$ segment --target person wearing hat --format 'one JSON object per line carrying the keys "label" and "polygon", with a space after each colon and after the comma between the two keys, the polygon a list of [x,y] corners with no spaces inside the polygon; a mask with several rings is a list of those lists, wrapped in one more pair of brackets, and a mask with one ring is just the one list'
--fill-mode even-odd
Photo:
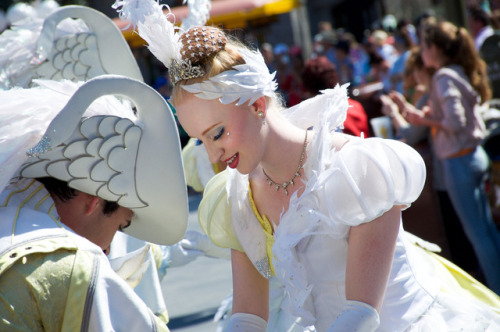
{"label": "person wearing hat", "polygon": [[[81,330],[100,331],[111,330],[154,331],[169,330],[148,308],[123,279],[114,272],[106,256],[113,236],[119,230],[145,241],[165,245],[173,244],[182,239],[187,226],[188,206],[178,133],[173,116],[166,102],[157,92],[140,81],[119,76],[106,75],[92,79],[85,83],[37,81],[37,88],[0,91],[0,166],[0,310],[2,314],[0,330],[59,330],[66,331]],[[136,261],[141,259],[140,255],[120,266],[121,274],[135,278],[142,273]],[[111,95],[119,95],[129,100],[119,99]]]}

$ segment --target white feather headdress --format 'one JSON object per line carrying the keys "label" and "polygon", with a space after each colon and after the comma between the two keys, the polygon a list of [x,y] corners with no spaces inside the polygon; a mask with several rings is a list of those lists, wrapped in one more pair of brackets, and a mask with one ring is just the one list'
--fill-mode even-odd
{"label": "white feather headdress", "polygon": [[228,104],[237,101],[237,105],[241,105],[248,101],[249,105],[253,104],[257,99],[263,96],[271,96],[277,88],[277,84],[274,80],[276,72],[270,73],[260,52],[241,48],[240,52],[245,60],[245,64],[238,65],[234,66],[232,70],[225,71],[213,77],[206,81],[189,85],[183,85],[182,87],[189,92],[193,93],[198,97],[202,99],[219,99],[221,103]]}
{"label": "white feather headdress", "polygon": [[[122,19],[130,21],[137,29],[139,35],[148,42],[148,46],[151,51],[169,70],[173,84],[182,79],[186,79],[203,76],[204,72],[199,66],[195,66],[181,55],[184,46],[181,41],[181,31],[205,24],[210,7],[206,0],[188,0],[188,5],[190,9],[190,14],[183,23],[182,28],[176,28],[169,18],[176,21],[167,5],[160,5],[154,0],[117,0],[113,7],[118,10]],[[242,48],[238,49],[246,64],[236,65],[230,70],[221,73],[204,82],[181,86],[187,91],[193,93],[198,97],[204,99],[218,99],[225,104],[236,102],[238,106],[247,103],[252,104],[259,98],[263,96],[271,96],[277,88],[277,84],[274,79],[276,73],[270,73],[260,52]],[[207,39],[202,38],[191,47],[197,47],[201,50],[204,42],[207,46],[211,40],[207,35]],[[168,9],[168,15],[163,14],[163,7]],[[188,45],[193,40],[187,37]]]}

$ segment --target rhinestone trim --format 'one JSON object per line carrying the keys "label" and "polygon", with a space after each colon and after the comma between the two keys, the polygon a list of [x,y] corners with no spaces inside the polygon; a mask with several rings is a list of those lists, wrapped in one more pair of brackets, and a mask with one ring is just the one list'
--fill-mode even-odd
{"label": "rhinestone trim", "polygon": [[257,269],[266,279],[270,279],[271,277],[271,272],[268,260],[267,258],[262,258],[262,259],[255,262],[255,265]]}
{"label": "rhinestone trim", "polygon": [[52,146],[52,144],[51,140],[48,136],[44,135],[37,145],[26,152],[27,155],[31,157],[38,157],[39,155],[51,150]]}

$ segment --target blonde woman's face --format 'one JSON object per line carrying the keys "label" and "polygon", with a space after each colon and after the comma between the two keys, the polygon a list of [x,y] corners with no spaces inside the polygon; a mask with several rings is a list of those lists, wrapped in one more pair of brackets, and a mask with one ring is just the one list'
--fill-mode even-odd
{"label": "blonde woman's face", "polygon": [[221,162],[231,168],[237,169],[241,174],[247,174],[257,167],[263,154],[262,141],[260,133],[261,121],[256,114],[255,107],[246,105],[238,106],[234,104],[223,104],[217,100],[203,100],[189,93],[180,103],[175,105],[178,119],[184,130],[192,137],[199,139],[204,145],[208,153],[211,163],[217,163]]}

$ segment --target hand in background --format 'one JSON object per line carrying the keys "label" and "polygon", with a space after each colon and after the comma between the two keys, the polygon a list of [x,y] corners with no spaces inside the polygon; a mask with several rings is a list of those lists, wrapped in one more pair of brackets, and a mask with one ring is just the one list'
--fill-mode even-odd
{"label": "hand in background", "polygon": [[402,94],[396,91],[389,91],[389,96],[392,100],[398,107],[399,108],[399,112],[404,116],[406,116],[406,110],[409,108],[413,108],[413,107],[406,99]]}
{"label": "hand in background", "polygon": [[381,95],[380,98],[381,104],[382,102],[382,107],[381,112],[385,115],[389,116],[392,118],[396,116],[399,112],[399,108],[397,104],[387,95]]}
{"label": "hand in background", "polygon": [[417,125],[426,125],[426,117],[430,112],[430,107],[428,106],[424,106],[423,110],[419,110],[413,107],[406,110],[405,119],[412,124]]}

